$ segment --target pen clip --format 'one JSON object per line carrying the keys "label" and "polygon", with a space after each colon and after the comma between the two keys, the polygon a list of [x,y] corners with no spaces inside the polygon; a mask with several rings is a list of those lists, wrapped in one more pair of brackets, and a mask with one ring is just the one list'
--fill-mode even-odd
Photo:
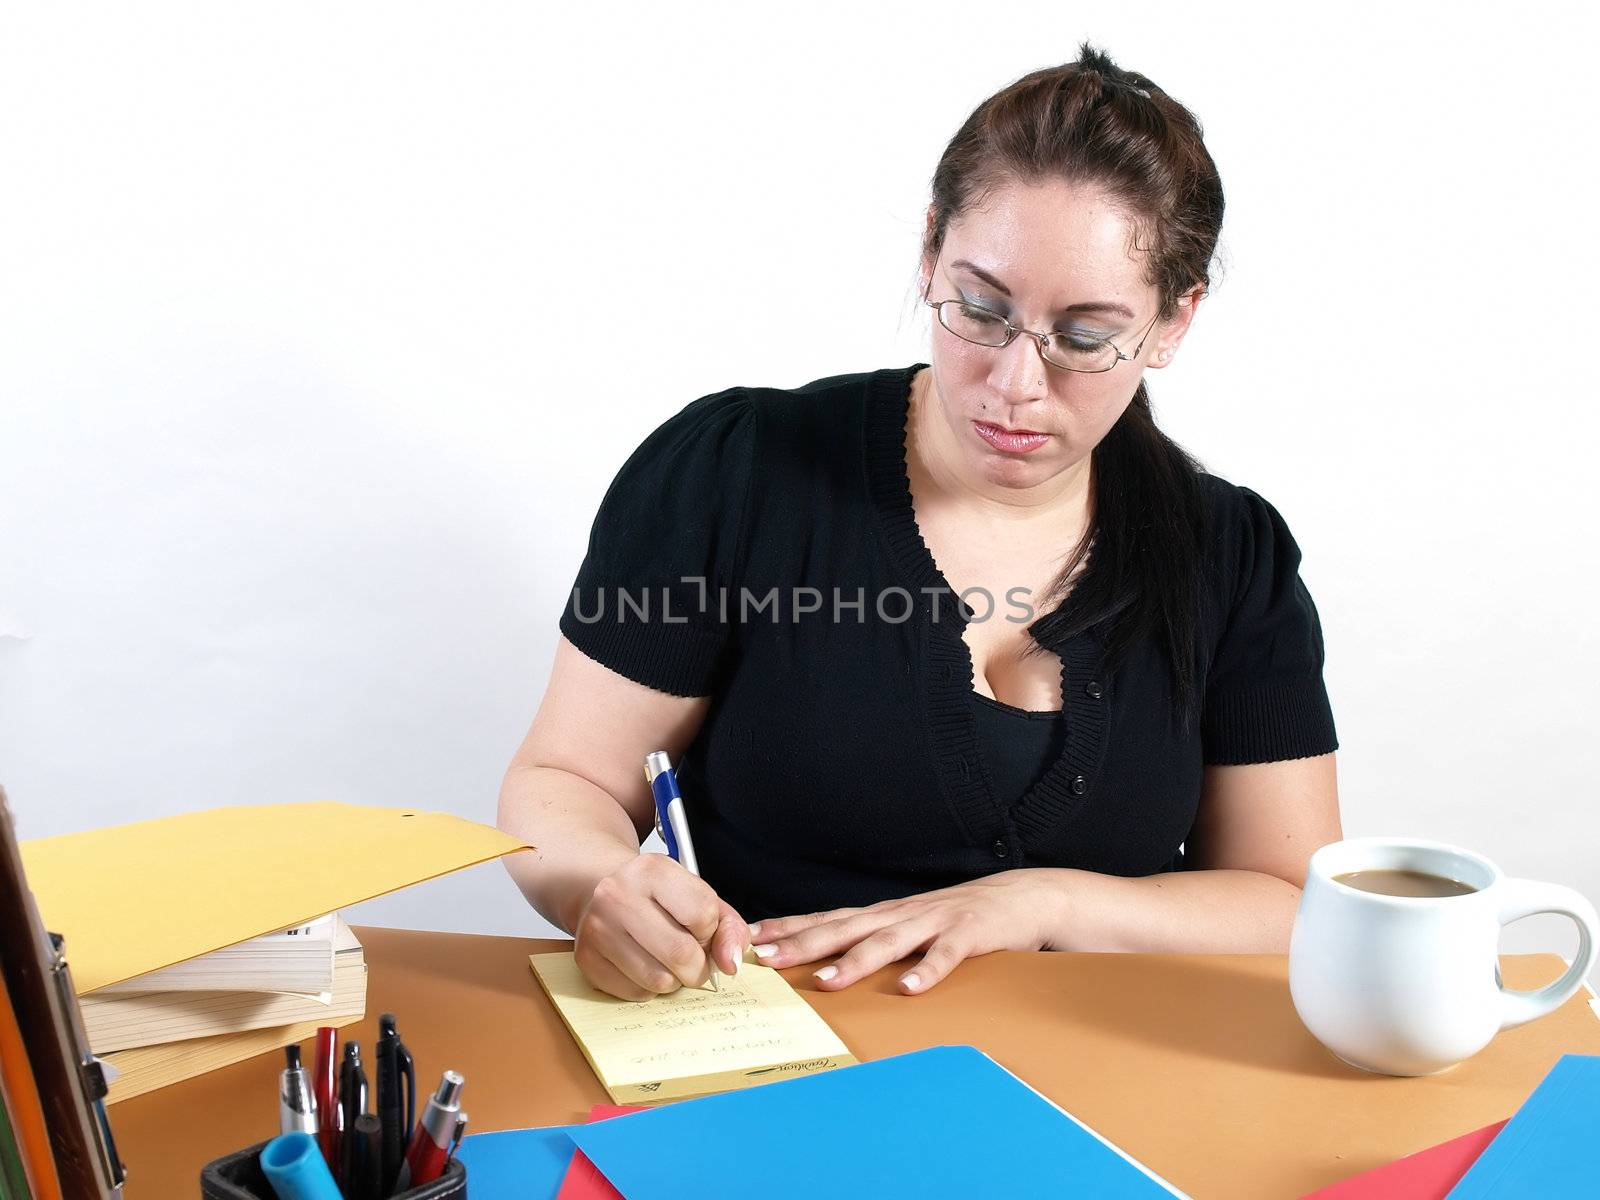
{"label": "pen clip", "polygon": [[64,938],[60,934],[46,932],[45,936],[48,947],[47,962],[66,1023],[74,1061],[71,1065],[76,1077],[74,1081],[81,1091],[88,1107],[93,1149],[97,1159],[98,1177],[112,1195],[120,1197],[125,1178],[125,1168],[117,1151],[106,1110],[105,1099],[108,1089],[107,1071],[115,1072],[115,1068],[97,1058],[89,1047],[64,950]]}
{"label": "pen clip", "polygon": [[681,863],[682,858],[677,837],[669,817],[668,809],[671,802],[679,796],[675,773],[665,751],[656,751],[647,756],[645,770],[655,806],[655,831],[663,842],[668,856]]}
{"label": "pen clip", "polygon": [[665,814],[665,808],[655,786],[655,773],[652,762],[652,756],[647,756],[644,765],[644,774],[647,785],[652,794],[653,816],[653,830],[659,836],[664,836]]}
{"label": "pen clip", "polygon": [[415,1119],[415,1096],[416,1088],[413,1057],[403,1043],[397,1041],[395,1048],[395,1059],[399,1074],[405,1085],[405,1120],[402,1143],[409,1143]]}
{"label": "pen clip", "polygon": [[445,1161],[446,1166],[450,1162],[464,1135],[464,1131],[468,1121],[468,1113],[459,1111],[450,1144],[447,1150]]}

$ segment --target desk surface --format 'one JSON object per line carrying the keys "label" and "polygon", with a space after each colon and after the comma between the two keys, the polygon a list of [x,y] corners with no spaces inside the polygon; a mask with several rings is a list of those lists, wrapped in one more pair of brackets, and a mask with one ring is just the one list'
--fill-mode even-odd
{"label": "desk surface", "polygon": [[[1286,958],[1275,956],[1164,956],[1006,952],[968,961],[937,987],[917,998],[898,994],[893,967],[838,993],[813,991],[807,967],[784,972],[863,1061],[941,1043],[972,1043],[1192,1196],[1282,1200],[1511,1115],[1563,1052],[1600,1053],[1600,1025],[1582,992],[1551,1017],[1500,1035],[1479,1055],[1442,1076],[1408,1080],[1366,1075],[1335,1060],[1302,1027],[1289,1001]],[[464,1106],[476,1131],[574,1122],[607,1097],[535,980],[527,954],[570,946],[557,941],[361,928],[369,971],[368,1018],[341,1031],[371,1047],[378,1013],[392,1010],[415,1058],[420,1088],[428,1091],[446,1067],[465,1074]],[[275,1052],[112,1106],[109,1116],[128,1170],[127,1200],[177,1200],[198,1195],[198,1170],[205,1161],[276,1134],[276,1080],[282,1053]],[[1563,965],[1553,954],[1504,958],[1505,982],[1525,988],[1555,979]]]}

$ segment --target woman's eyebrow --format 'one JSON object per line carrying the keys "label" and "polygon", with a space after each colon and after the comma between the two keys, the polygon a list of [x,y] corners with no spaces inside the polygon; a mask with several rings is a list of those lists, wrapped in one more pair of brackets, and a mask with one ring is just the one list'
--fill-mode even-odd
{"label": "woman's eyebrow", "polygon": [[[1135,314],[1125,306],[1119,303],[1102,301],[1078,303],[1058,310],[1057,314],[1083,312],[1103,312],[1121,316],[1129,320],[1134,319]],[[1006,286],[992,274],[965,259],[957,259],[950,264],[954,268],[964,270],[982,280],[1010,299],[1011,294]]]}

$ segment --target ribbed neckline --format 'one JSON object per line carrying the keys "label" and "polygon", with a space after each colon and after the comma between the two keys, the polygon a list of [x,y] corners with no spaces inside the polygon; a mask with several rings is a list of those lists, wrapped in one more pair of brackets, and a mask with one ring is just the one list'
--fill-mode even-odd
{"label": "ribbed neckline", "polygon": [[1007,715],[1037,721],[1057,720],[1063,716],[1063,710],[1030,710],[1021,708],[982,694],[973,689],[969,689],[973,700]]}
{"label": "ribbed neckline", "polygon": [[950,792],[952,806],[973,843],[1005,841],[1009,849],[1003,867],[1022,867],[1028,838],[1058,826],[1092,798],[1105,746],[1112,683],[1100,675],[1103,647],[1093,630],[1067,640],[1044,643],[1062,659],[1061,690],[1067,727],[1063,752],[1010,812],[996,800],[979,748],[971,705],[973,668],[970,651],[961,634],[967,622],[958,599],[933,558],[917,524],[906,461],[906,428],[913,375],[927,363],[872,372],[867,381],[863,432],[866,480],[892,562],[916,601],[916,610],[927,627],[927,659],[921,666],[933,751]]}

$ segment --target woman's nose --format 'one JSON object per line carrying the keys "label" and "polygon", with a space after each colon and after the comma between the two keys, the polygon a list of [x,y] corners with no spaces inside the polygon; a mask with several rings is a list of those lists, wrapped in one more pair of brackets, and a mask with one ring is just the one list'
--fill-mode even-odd
{"label": "woman's nose", "polygon": [[1041,357],[1038,339],[1024,333],[1015,336],[1010,344],[996,351],[999,358],[995,383],[999,391],[1011,402],[1023,402],[1043,398],[1048,392],[1048,366]]}

